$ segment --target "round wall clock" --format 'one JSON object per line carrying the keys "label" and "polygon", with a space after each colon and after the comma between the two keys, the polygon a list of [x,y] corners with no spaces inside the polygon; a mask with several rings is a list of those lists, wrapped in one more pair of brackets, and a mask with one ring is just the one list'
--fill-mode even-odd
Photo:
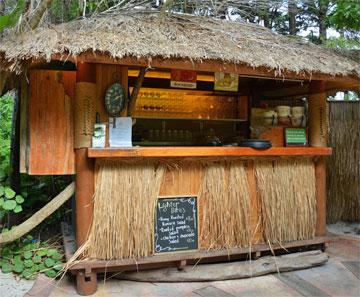
{"label": "round wall clock", "polygon": [[109,116],[114,117],[118,117],[124,109],[125,108],[126,98],[124,89],[120,83],[115,83],[109,87],[106,92],[104,103],[105,103],[105,108]]}

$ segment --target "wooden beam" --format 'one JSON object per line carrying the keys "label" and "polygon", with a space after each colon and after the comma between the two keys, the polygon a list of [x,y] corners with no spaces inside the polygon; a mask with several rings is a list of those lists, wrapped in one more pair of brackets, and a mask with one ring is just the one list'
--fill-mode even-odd
{"label": "wooden beam", "polygon": [[315,178],[316,180],[315,184],[316,190],[316,206],[317,216],[315,236],[326,236],[326,163],[323,157],[320,157],[315,163]]}
{"label": "wooden beam", "polygon": [[291,79],[310,80],[315,80],[336,81],[340,83],[359,83],[359,77],[352,75],[345,76],[316,73],[303,72],[299,73],[284,70],[281,75],[275,75],[277,69],[270,69],[262,66],[260,67],[252,67],[243,63],[229,63],[219,60],[212,60],[194,61],[187,58],[174,58],[170,59],[158,58],[139,58],[135,57],[113,58],[104,53],[98,52],[86,52],[74,57],[61,54],[56,54],[52,55],[52,60],[64,60],[93,63],[116,64],[143,67],[147,67],[165,69],[173,69],[194,70],[208,72],[225,72],[236,73],[240,75],[244,75],[258,77]]}

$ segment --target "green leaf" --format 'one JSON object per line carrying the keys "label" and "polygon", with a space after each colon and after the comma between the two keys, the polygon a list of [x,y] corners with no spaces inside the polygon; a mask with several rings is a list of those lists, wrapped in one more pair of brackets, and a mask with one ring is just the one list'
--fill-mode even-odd
{"label": "green leaf", "polygon": [[18,204],[22,204],[25,200],[21,195],[17,195],[15,198],[15,200]]}
{"label": "green leaf", "polygon": [[2,207],[5,201],[4,198],[0,198],[0,207]]}
{"label": "green leaf", "polygon": [[5,188],[2,186],[0,186],[0,196],[3,196],[4,194]]}
{"label": "green leaf", "polygon": [[23,271],[21,275],[26,279],[30,279],[33,275],[33,271],[32,273],[31,269],[27,269],[23,270]]}
{"label": "green leaf", "polygon": [[34,266],[30,268],[33,273],[35,273],[39,271],[39,265],[35,265],[37,264],[33,265]]}
{"label": "green leaf", "polygon": [[56,262],[53,268],[54,269],[58,271],[62,270],[63,268],[63,263],[61,262]]}
{"label": "green leaf", "polygon": [[60,253],[58,252],[55,253],[50,257],[55,260],[60,260],[62,257]]}
{"label": "green leaf", "polygon": [[3,263],[2,268],[2,272],[5,273],[9,273],[13,270],[13,266],[11,264],[7,263]]}
{"label": "green leaf", "polygon": [[46,270],[44,273],[47,277],[54,278],[57,276],[57,272],[55,270],[51,269],[50,270]]}
{"label": "green leaf", "polygon": [[26,238],[26,240],[31,241],[33,240],[33,236],[29,235],[27,235]]}
{"label": "green leaf", "polygon": [[25,267],[30,268],[34,265],[34,262],[33,261],[29,259],[30,260],[25,260],[24,263]]}
{"label": "green leaf", "polygon": [[6,173],[2,170],[0,170],[0,181],[4,181],[6,178]]}
{"label": "green leaf", "polygon": [[37,255],[33,258],[33,262],[38,264],[42,262],[42,258],[40,256]]}
{"label": "green leaf", "polygon": [[16,262],[20,262],[18,261],[22,262],[21,257],[20,255],[16,255],[13,259],[14,264]]}
{"label": "green leaf", "polygon": [[49,249],[47,253],[48,258],[49,257],[51,257],[55,254],[58,253],[56,249]]}
{"label": "green leaf", "polygon": [[6,210],[14,210],[17,204],[16,205],[16,201],[12,200],[6,200],[3,205],[3,209]]}
{"label": "green leaf", "polygon": [[23,263],[19,262],[20,263],[15,263],[13,267],[13,271],[17,273],[22,273],[24,269],[24,267]]}
{"label": "green leaf", "polygon": [[42,263],[38,265],[38,271],[40,271],[40,272],[45,270],[46,269],[47,269],[44,263]]}
{"label": "green leaf", "polygon": [[10,199],[14,198],[16,194],[15,191],[14,191],[9,187],[5,187],[5,197],[9,199]]}
{"label": "green leaf", "polygon": [[36,253],[38,256],[43,257],[43,256],[47,255],[48,251],[48,249],[43,249],[36,252]]}
{"label": "green leaf", "polygon": [[33,255],[34,254],[30,251],[25,251],[24,254],[24,258],[26,259],[30,259]]}
{"label": "green leaf", "polygon": [[13,213],[19,213],[23,210],[21,205],[16,205],[16,206],[13,211],[15,212]]}
{"label": "green leaf", "polygon": [[47,267],[49,268],[54,266],[55,262],[53,259],[49,258],[47,258],[44,263],[46,267]]}
{"label": "green leaf", "polygon": [[25,7],[25,0],[18,0],[16,5],[15,7],[8,15],[0,16],[0,34],[5,28],[9,27],[13,27],[18,21],[22,12],[24,11]]}

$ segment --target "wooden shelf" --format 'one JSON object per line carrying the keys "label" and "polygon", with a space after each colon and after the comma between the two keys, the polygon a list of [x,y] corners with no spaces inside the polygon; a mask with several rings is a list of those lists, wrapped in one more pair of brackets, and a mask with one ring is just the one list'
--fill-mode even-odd
{"label": "wooden shelf", "polygon": [[106,148],[102,149],[94,148],[88,148],[88,158],[171,158],[196,157],[260,157],[283,156],[326,156],[331,155],[333,149],[326,147],[275,147],[267,149],[256,149],[245,147],[134,147],[130,148]]}
{"label": "wooden shelf", "polygon": [[247,120],[243,119],[216,119],[198,118],[185,118],[167,117],[161,117],[141,116],[135,116],[132,118],[138,119],[142,119],[161,120],[173,120],[192,121],[200,121],[219,122],[247,122]]}

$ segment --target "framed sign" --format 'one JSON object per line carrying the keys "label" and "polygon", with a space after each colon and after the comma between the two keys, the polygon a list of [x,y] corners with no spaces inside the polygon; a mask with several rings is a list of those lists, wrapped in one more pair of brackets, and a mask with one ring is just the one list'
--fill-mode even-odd
{"label": "framed sign", "polygon": [[238,90],[238,74],[229,73],[215,72],[215,78],[214,89],[220,91],[230,91],[237,92]]}
{"label": "framed sign", "polygon": [[305,128],[285,128],[285,142],[286,146],[307,146],[307,133]]}
{"label": "framed sign", "polygon": [[181,88],[196,89],[197,85],[197,75],[196,71],[188,70],[180,70],[172,69],[171,72],[171,84],[170,82],[171,87],[177,88]]}
{"label": "framed sign", "polygon": [[159,197],[157,202],[155,222],[154,239],[154,248],[156,253],[171,252],[191,250],[195,250],[198,249],[198,221],[197,196],[184,196],[178,197]]}

